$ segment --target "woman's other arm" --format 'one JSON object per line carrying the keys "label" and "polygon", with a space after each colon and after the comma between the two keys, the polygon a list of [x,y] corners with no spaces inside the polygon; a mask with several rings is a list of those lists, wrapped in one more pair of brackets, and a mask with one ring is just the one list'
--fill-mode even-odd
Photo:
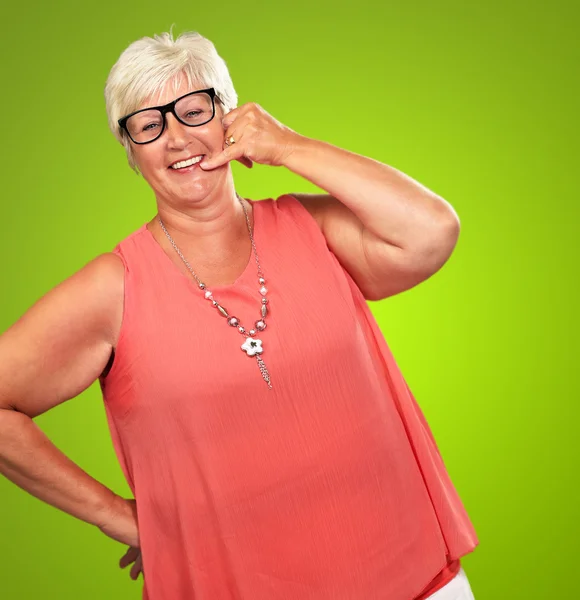
{"label": "woman's other arm", "polygon": [[[33,418],[79,394],[97,380],[108,362],[122,318],[124,277],[122,261],[115,254],[107,253],[95,258],[84,267],[43,296],[16,322],[0,336],[0,473],[20,487],[41,500],[86,522],[100,527],[108,521],[113,511],[128,510],[124,500],[89,475],[57,448],[34,422]],[[120,541],[135,543],[133,539]]]}

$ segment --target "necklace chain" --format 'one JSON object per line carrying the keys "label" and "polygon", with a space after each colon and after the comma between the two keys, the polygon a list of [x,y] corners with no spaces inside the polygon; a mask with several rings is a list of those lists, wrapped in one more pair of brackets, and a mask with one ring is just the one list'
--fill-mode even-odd
{"label": "necklace chain", "polygon": [[[260,356],[263,352],[262,341],[254,337],[258,331],[264,331],[266,327],[266,317],[269,312],[268,305],[266,282],[260,264],[252,230],[246,208],[240,196],[236,192],[236,197],[242,206],[250,238],[252,249],[258,269],[258,280],[261,286],[259,291],[262,297],[261,302],[261,318],[255,322],[255,328],[248,331],[241,324],[238,318],[230,315],[226,308],[213,298],[212,292],[206,289],[206,285],[198,278],[193,269],[167,230],[160,216],[158,218],[161,227],[172,246],[197,282],[200,289],[205,292],[205,298],[211,302],[221,315],[227,319],[228,326],[237,327],[238,332],[246,338],[241,348],[249,356],[255,356],[262,376],[270,389],[272,389],[270,376],[264,362]],[[255,226],[255,213],[254,215],[254,228]]]}

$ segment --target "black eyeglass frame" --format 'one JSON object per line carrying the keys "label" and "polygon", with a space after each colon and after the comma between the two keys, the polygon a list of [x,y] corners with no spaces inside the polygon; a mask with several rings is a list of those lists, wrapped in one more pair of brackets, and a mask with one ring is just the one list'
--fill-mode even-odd
{"label": "black eyeglass frame", "polygon": [[[208,123],[215,117],[215,99],[220,100],[216,93],[214,88],[208,88],[206,89],[193,91],[183,95],[164,105],[150,107],[138,110],[125,116],[118,120],[118,124],[121,129],[126,132],[130,140],[135,144],[142,145],[150,143],[160,138],[166,128],[166,115],[169,111],[182,124],[189,127],[198,127]],[[212,115],[206,122],[199,124],[189,124],[180,119],[175,110],[176,103],[182,99],[189,96],[202,93],[209,95],[212,101]],[[128,119],[136,114],[151,110],[157,110],[161,112],[163,124],[160,133],[154,138],[145,142],[138,142],[133,139],[127,127],[127,123]]]}

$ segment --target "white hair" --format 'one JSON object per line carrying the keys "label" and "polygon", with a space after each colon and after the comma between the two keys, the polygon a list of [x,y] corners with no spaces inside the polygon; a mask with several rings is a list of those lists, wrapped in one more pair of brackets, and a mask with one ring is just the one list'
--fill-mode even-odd
{"label": "white hair", "polygon": [[184,32],[174,40],[171,31],[152,37],[144,37],[130,44],[122,53],[110,71],[104,90],[106,108],[109,127],[115,137],[125,148],[129,165],[137,174],[139,172],[134,159],[131,142],[118,125],[118,119],[140,108],[142,103],[160,93],[169,82],[176,96],[181,74],[185,77],[187,82],[192,90],[213,87],[225,114],[237,106],[238,98],[225,62],[218,54],[212,42],[196,32]]}

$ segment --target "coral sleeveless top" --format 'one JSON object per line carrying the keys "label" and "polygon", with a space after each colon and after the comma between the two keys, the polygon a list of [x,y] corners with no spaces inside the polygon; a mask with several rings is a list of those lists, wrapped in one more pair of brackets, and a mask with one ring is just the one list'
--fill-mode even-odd
{"label": "coral sleeveless top", "polygon": [[[267,328],[255,337],[262,339],[262,358],[271,376],[272,390],[265,383],[256,360],[240,348],[245,339],[205,298],[194,279],[178,269],[144,225],[114,247],[126,267],[124,315],[112,369],[100,381],[112,441],[121,467],[136,500],[144,571],[143,599],[154,600],[421,600],[447,583],[459,570],[459,558],[475,548],[479,540],[449,476],[428,424],[405,381],[358,286],[330,250],[315,220],[293,195],[276,198],[253,202],[255,243],[268,290]],[[243,274],[231,285],[212,289],[215,298],[249,330],[260,317],[261,298],[253,254]]]}

